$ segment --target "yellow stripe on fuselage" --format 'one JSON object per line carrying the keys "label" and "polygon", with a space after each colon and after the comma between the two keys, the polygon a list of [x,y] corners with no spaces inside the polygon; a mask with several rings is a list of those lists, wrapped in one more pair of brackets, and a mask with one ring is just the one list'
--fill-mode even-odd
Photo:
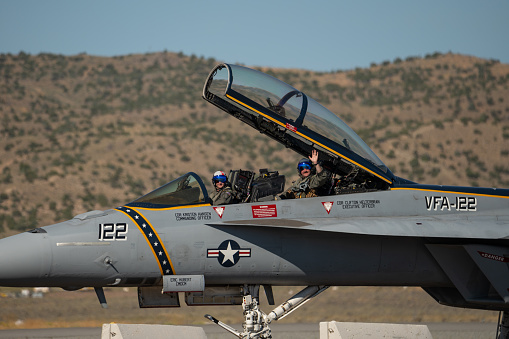
{"label": "yellow stripe on fuselage", "polygon": [[432,192],[441,193],[458,194],[469,195],[482,196],[489,197],[502,198],[509,199],[509,196],[504,196],[487,194],[477,193],[465,192],[455,191],[435,190],[431,189],[415,188],[402,187],[398,187],[396,188],[391,188],[391,190],[412,190],[419,191]]}
{"label": "yellow stripe on fuselage", "polygon": [[188,208],[205,207],[209,206],[208,207],[212,206],[209,204],[200,204],[198,205],[188,205],[178,206],[163,208],[156,208],[140,207],[136,207],[135,210],[152,210],[163,211],[179,209]]}

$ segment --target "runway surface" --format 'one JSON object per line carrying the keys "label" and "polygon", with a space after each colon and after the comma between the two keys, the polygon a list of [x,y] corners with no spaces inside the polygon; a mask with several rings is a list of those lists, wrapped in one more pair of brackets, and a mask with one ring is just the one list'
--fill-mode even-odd
{"label": "runway surface", "polygon": [[[466,339],[494,339],[496,334],[496,329],[497,325],[494,323],[428,323],[427,325],[434,339],[453,339],[457,338]],[[41,339],[97,339],[101,337],[101,328],[53,328],[49,329],[28,329],[0,330],[0,339],[12,338]],[[319,324],[299,324],[273,323],[271,327],[274,339],[298,339],[319,338]],[[229,334],[218,326],[210,324],[200,326],[206,331],[208,339],[236,338],[233,335]],[[240,330],[241,324],[232,326]]]}

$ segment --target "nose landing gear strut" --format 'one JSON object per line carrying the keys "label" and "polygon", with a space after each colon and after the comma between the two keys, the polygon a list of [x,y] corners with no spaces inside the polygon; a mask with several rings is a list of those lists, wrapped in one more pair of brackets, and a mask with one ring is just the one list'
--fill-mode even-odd
{"label": "nose landing gear strut", "polygon": [[242,306],[244,318],[243,328],[243,332],[240,332],[228,325],[223,323],[207,313],[205,317],[232,334],[241,339],[268,339],[272,338],[269,325],[272,321],[282,319],[311,299],[327,289],[330,286],[309,286],[302,290],[270,312],[268,315],[261,311],[258,305],[258,297],[259,285],[245,285],[243,301]]}

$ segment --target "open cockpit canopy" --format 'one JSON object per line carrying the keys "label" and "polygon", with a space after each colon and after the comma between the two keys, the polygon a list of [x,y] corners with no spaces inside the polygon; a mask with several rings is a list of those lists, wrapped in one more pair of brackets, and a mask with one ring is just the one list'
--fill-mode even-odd
{"label": "open cockpit canopy", "polygon": [[220,64],[211,71],[203,90],[204,99],[224,110],[252,127],[269,136],[304,156],[310,155],[313,148],[320,151],[320,158],[326,168],[341,176],[348,176],[355,172],[356,181],[366,183],[372,188],[382,188],[392,184],[394,177],[392,173],[361,138],[337,116],[311,98],[287,84],[267,74],[248,68],[236,65]]}

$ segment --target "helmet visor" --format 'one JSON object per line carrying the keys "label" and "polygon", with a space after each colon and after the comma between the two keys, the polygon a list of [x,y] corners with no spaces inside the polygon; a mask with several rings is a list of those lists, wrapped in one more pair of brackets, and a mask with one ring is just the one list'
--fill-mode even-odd
{"label": "helmet visor", "polygon": [[214,183],[221,182],[226,183],[227,181],[227,177],[224,175],[216,175],[218,176],[214,176],[212,179]]}
{"label": "helmet visor", "polygon": [[303,162],[298,164],[298,170],[301,171],[305,169],[311,169],[311,167],[312,167],[310,163],[306,162]]}

